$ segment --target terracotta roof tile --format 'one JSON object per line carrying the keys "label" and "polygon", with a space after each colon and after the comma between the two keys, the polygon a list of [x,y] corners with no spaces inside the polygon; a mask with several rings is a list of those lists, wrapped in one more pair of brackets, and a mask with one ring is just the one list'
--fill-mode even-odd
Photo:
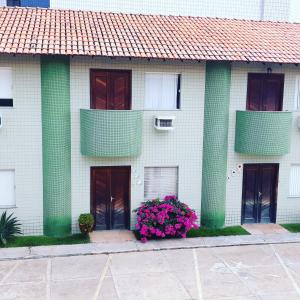
{"label": "terracotta roof tile", "polygon": [[294,63],[300,63],[300,24],[294,23],[267,22],[206,18],[123,14],[80,11],[28,8],[14,8],[2,7],[0,11],[0,53],[31,54],[49,54],[129,57],[192,60],[216,60]]}

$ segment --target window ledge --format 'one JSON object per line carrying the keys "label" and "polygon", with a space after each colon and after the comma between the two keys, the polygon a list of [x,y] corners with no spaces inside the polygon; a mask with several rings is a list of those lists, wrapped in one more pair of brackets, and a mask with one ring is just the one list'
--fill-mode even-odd
{"label": "window ledge", "polygon": [[4,206],[6,205],[2,206],[0,204],[0,209],[15,209],[18,207],[14,205],[12,206]]}

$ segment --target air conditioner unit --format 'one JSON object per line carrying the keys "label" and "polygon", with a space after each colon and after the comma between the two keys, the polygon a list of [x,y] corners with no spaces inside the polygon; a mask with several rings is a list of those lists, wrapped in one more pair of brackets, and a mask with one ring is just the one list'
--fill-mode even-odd
{"label": "air conditioner unit", "polygon": [[155,129],[162,131],[167,131],[174,130],[174,126],[173,122],[175,118],[175,116],[155,116],[154,119],[154,125]]}

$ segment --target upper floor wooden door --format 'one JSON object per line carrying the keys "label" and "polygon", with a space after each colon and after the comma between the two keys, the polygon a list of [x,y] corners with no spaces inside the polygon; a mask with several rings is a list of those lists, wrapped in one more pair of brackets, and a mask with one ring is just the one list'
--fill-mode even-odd
{"label": "upper floor wooden door", "polygon": [[253,73],[249,73],[248,76],[247,102],[247,110],[258,111],[281,111],[282,109],[283,96],[284,84],[284,74],[275,74]]}
{"label": "upper floor wooden door", "polygon": [[119,110],[131,110],[131,71],[127,70],[91,70],[90,79],[91,77],[91,108],[94,109]]}

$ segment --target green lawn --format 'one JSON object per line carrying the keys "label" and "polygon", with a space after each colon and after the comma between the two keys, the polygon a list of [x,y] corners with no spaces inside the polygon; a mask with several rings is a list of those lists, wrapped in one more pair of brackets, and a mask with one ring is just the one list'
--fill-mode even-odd
{"label": "green lawn", "polygon": [[187,237],[189,238],[200,237],[209,237],[222,236],[241,235],[250,235],[250,233],[240,226],[233,226],[229,227],[225,227],[221,229],[211,229],[203,227],[201,227],[198,229],[192,229],[187,233]]}
{"label": "green lawn", "polygon": [[296,223],[292,224],[281,224],[282,228],[283,227],[289,231],[295,233],[300,232],[300,223]]}
{"label": "green lawn", "polygon": [[[220,229],[210,229],[203,227],[198,228],[200,229],[191,229],[187,234],[187,238],[202,237],[226,236],[235,235],[250,235],[250,233],[248,232],[240,226],[233,226],[231,227],[227,227]],[[139,232],[136,230],[134,230],[135,237],[139,240],[141,239]],[[158,238],[152,238],[155,239],[160,239]]]}
{"label": "green lawn", "polygon": [[[10,239],[5,247],[19,247],[34,246],[58,245],[75,244],[88,243],[90,242],[89,237],[88,235],[77,234],[61,238],[42,236],[20,236]],[[1,245],[0,243],[0,248],[5,246]]]}

